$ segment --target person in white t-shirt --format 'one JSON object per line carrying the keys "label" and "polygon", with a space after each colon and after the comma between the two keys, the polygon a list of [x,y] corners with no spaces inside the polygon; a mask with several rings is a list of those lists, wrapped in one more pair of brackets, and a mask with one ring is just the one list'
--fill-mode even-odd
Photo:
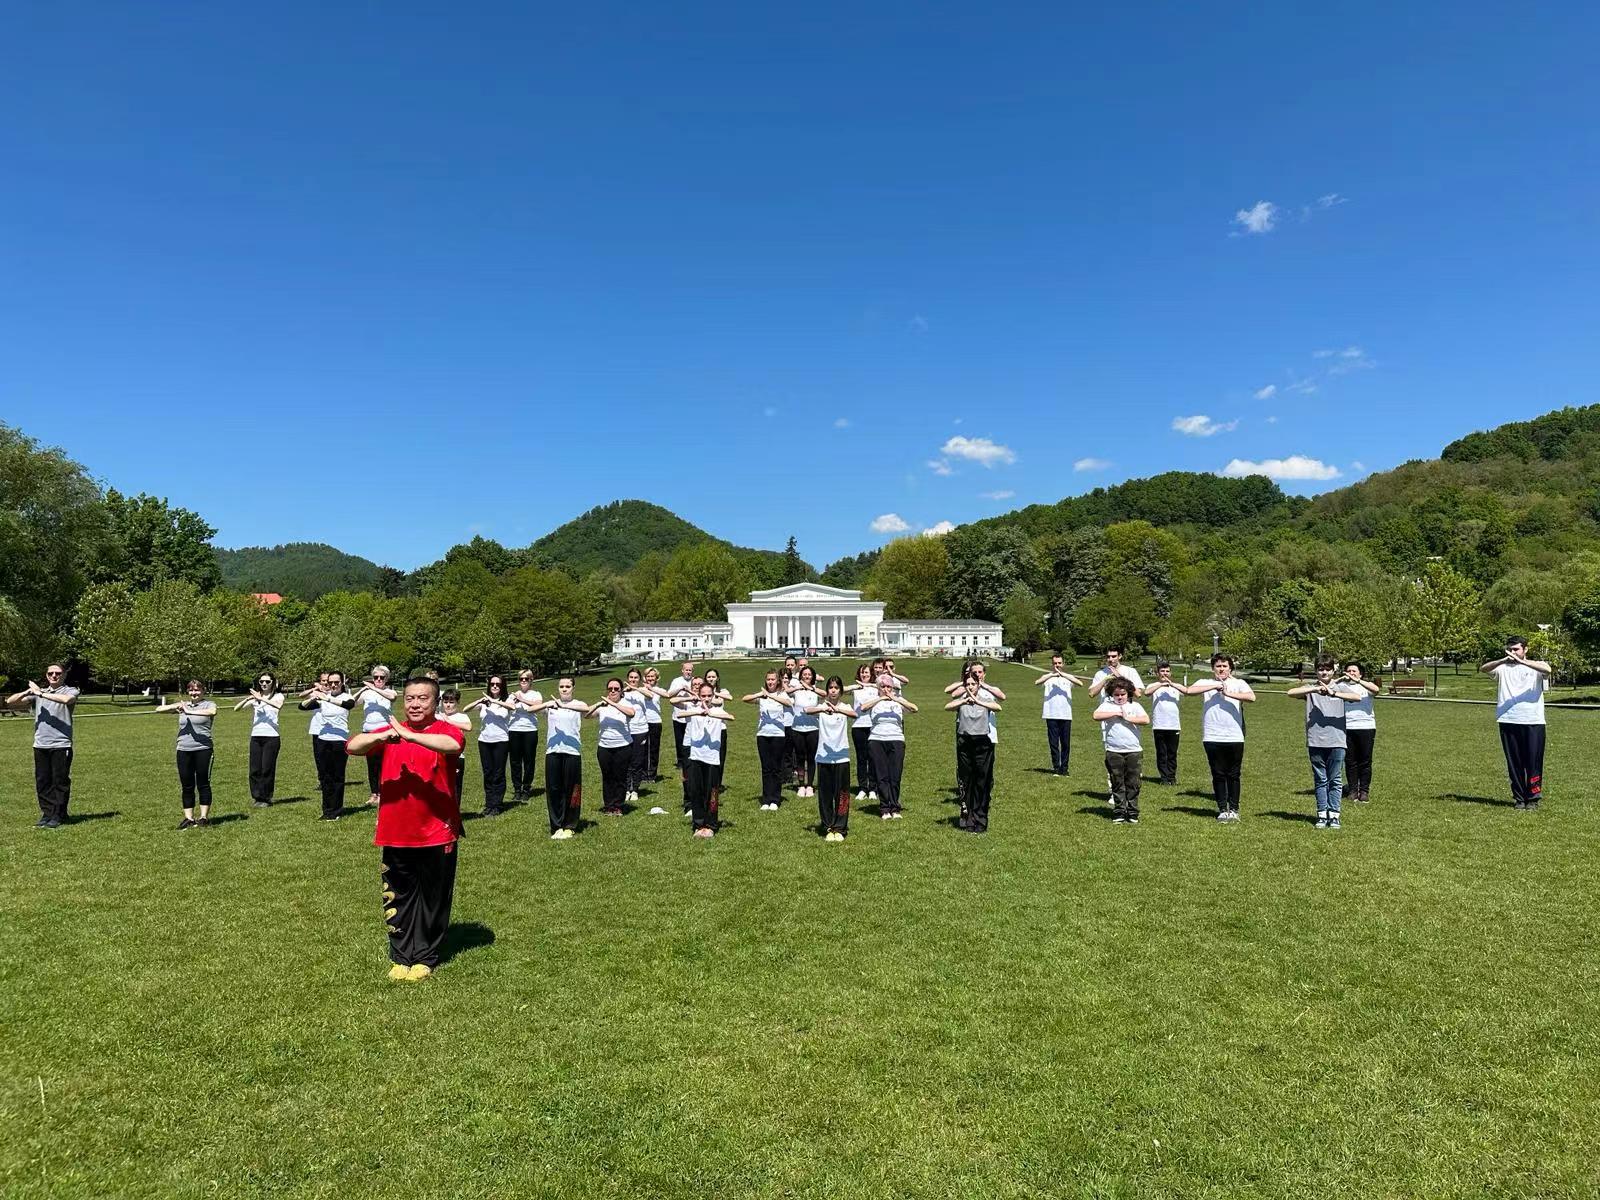
{"label": "person in white t-shirt", "polygon": [[503,814],[506,788],[510,738],[509,725],[514,708],[502,675],[494,674],[487,679],[485,694],[466,707],[480,709],[482,723],[478,740],[478,749],[483,782],[484,798],[483,816],[490,817]]}
{"label": "person in white t-shirt", "polygon": [[686,781],[694,838],[710,838],[716,833],[719,795],[716,781],[720,778],[725,725],[735,719],[724,707],[717,688],[711,682],[701,681],[696,702],[688,708],[685,742],[689,749],[689,761]]}
{"label": "person in white t-shirt", "polygon": [[660,674],[655,667],[645,668],[643,676],[647,729],[646,777],[653,783],[661,782],[659,766],[663,719],[661,709],[661,700],[668,694],[659,684]]}
{"label": "person in white t-shirt", "polygon": [[680,668],[680,675],[672,680],[667,686],[665,697],[672,710],[672,717],[675,760],[679,777],[683,776],[686,770],[687,754],[684,745],[684,730],[688,719],[684,709],[674,702],[680,698],[687,700],[693,697],[694,666],[692,660],[684,660]]}
{"label": "person in white t-shirt", "polygon": [[[390,671],[386,666],[379,664],[373,667],[369,678],[363,680],[353,693],[356,702],[362,706],[362,732],[368,733],[387,728],[392,720],[392,705],[398,694],[390,685]],[[377,807],[380,801],[379,786],[383,756],[378,753],[366,757],[369,792],[368,807]]]}
{"label": "person in white t-shirt", "polygon": [[865,702],[863,707],[869,710],[872,722],[868,741],[880,795],[880,817],[884,820],[903,819],[900,790],[905,758],[904,713],[918,711],[917,706],[902,695],[895,677],[887,670],[877,677],[878,695]]}
{"label": "person in white t-shirt", "polygon": [[625,676],[624,700],[635,710],[629,721],[629,731],[633,742],[628,766],[625,798],[627,802],[636,803],[640,800],[639,792],[645,776],[648,760],[648,717],[650,694],[645,691],[642,674],[638,668],[630,668]]}
{"label": "person in white t-shirt", "polygon": [[1138,803],[1141,787],[1142,747],[1138,727],[1150,724],[1150,718],[1132,696],[1133,686],[1126,678],[1114,677],[1107,682],[1099,705],[1092,716],[1101,724],[1107,773],[1110,780],[1115,823],[1137,824],[1139,817]]}
{"label": "person in white t-shirt", "polygon": [[879,693],[873,681],[871,664],[863,663],[857,667],[855,683],[845,689],[851,696],[856,715],[851,731],[856,763],[856,801],[860,802],[869,798],[876,799],[876,783],[868,748],[871,723],[870,713],[862,707]]}
{"label": "person in white t-shirt", "polygon": [[349,739],[348,723],[349,711],[355,707],[355,699],[346,691],[343,673],[335,669],[324,673],[318,687],[310,690],[298,705],[303,710],[312,710],[313,750],[318,774],[322,805],[320,820],[335,821],[343,816],[347,757],[345,746]]}
{"label": "person in white t-shirt", "polygon": [[1218,653],[1211,657],[1214,678],[1197,682],[1185,688],[1186,694],[1205,696],[1202,711],[1202,741],[1211,769],[1214,794],[1218,808],[1217,821],[1231,823],[1239,821],[1240,784],[1245,738],[1244,704],[1256,700],[1254,692],[1244,680],[1234,676],[1234,660],[1228,654]]}
{"label": "person in white t-shirt", "polygon": [[[451,687],[440,692],[438,715],[440,719],[463,731],[464,735],[470,732],[473,727],[470,716],[459,710],[460,694],[458,689]],[[462,799],[466,758],[465,754],[456,755],[454,773],[455,797],[458,809]]]}
{"label": "person in white t-shirt", "polygon": [[633,752],[629,723],[634,714],[634,708],[624,700],[623,680],[614,677],[606,681],[604,695],[584,715],[596,718],[599,724],[597,755],[602,781],[602,815],[621,816],[624,811],[628,768]]}
{"label": "person in white t-shirt", "polygon": [[579,821],[582,783],[581,720],[590,713],[590,706],[573,696],[574,682],[572,676],[560,676],[557,681],[557,694],[536,706],[536,711],[546,713],[545,793],[551,840],[569,840],[574,837]]}
{"label": "person in white t-shirt", "polygon": [[514,802],[523,803],[531,800],[535,783],[539,726],[535,710],[543,701],[542,693],[533,687],[534,677],[531,670],[524,669],[519,672],[517,689],[511,693],[512,711],[508,726],[509,736],[509,753],[508,762],[511,786]]}
{"label": "person in white t-shirt", "polygon": [[1049,746],[1052,772],[1059,776],[1069,775],[1072,713],[1071,704],[1073,686],[1085,686],[1085,681],[1065,670],[1063,653],[1059,648],[1052,652],[1050,670],[1040,674],[1034,683],[1043,689],[1043,715]]}
{"label": "person in white t-shirt", "polygon": [[274,797],[277,759],[281,745],[280,716],[285,698],[272,672],[263,672],[243,700],[234,706],[235,712],[248,705],[252,710],[252,721],[249,742],[249,786],[253,807],[269,807]]}
{"label": "person in white t-shirt", "polygon": [[1515,806],[1519,810],[1536,810],[1542,798],[1542,775],[1546,736],[1544,697],[1552,672],[1549,662],[1527,658],[1527,641],[1520,636],[1507,639],[1505,656],[1481,665],[1480,670],[1495,676],[1497,687],[1497,719]]}
{"label": "person in white t-shirt", "polygon": [[1104,664],[1091,679],[1088,690],[1092,696],[1100,696],[1109,680],[1115,677],[1120,677],[1129,681],[1133,689],[1133,697],[1137,698],[1143,694],[1144,684],[1137,670],[1123,661],[1123,655],[1120,647],[1108,647],[1104,653]]}
{"label": "person in white t-shirt", "polygon": [[855,716],[854,706],[845,698],[842,678],[831,675],[827,680],[825,694],[809,711],[818,723],[818,741],[816,755],[816,788],[820,825],[825,842],[843,842],[847,834],[850,799],[850,725]]}
{"label": "person in white t-shirt", "polygon": [[779,671],[767,671],[762,690],[741,697],[742,702],[758,705],[757,727],[755,733],[762,785],[760,811],[778,811],[782,800],[784,753],[788,742],[782,714],[793,705],[793,697],[781,687]]}
{"label": "person in white t-shirt", "polygon": [[1181,725],[1179,706],[1181,698],[1188,692],[1173,681],[1170,663],[1160,660],[1157,664],[1157,679],[1146,691],[1145,695],[1149,702],[1159,784],[1171,786],[1177,784],[1177,770]]}
{"label": "person in white t-shirt", "polygon": [[1354,802],[1364,803],[1369,800],[1376,731],[1373,697],[1379,693],[1378,685],[1365,678],[1362,667],[1354,662],[1344,666],[1344,681],[1349,690],[1361,698],[1346,701],[1346,718],[1347,752],[1345,763],[1347,782],[1344,794]]}

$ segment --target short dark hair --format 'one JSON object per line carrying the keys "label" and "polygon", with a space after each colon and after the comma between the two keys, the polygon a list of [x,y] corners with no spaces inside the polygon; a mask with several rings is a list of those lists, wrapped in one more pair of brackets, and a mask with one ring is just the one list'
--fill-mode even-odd
{"label": "short dark hair", "polygon": [[1318,671],[1327,670],[1331,671],[1335,669],[1335,662],[1333,658],[1329,656],[1323,656],[1316,661],[1315,666]]}
{"label": "short dark hair", "polygon": [[1116,676],[1107,682],[1105,691],[1113,693],[1119,692],[1131,696],[1133,689],[1131,682],[1120,676]]}
{"label": "short dark hair", "polygon": [[408,678],[405,682],[403,690],[413,686],[429,686],[433,688],[436,700],[445,697],[459,700],[459,693],[453,688],[446,692],[441,692],[439,681],[426,675],[415,675]]}
{"label": "short dark hair", "polygon": [[1064,658],[1064,651],[1059,647],[1051,649],[1051,658]]}
{"label": "short dark hair", "polygon": [[1104,647],[1104,653],[1110,653],[1115,652],[1119,654],[1123,653],[1123,646],[1117,643],[1113,643]]}
{"label": "short dark hair", "polygon": [[1170,661],[1163,659],[1159,659],[1155,664],[1156,670],[1165,669],[1170,669],[1171,665]]}
{"label": "short dark hair", "polygon": [[1505,640],[1505,647],[1509,649],[1514,646],[1520,645],[1526,648],[1528,644],[1527,639],[1520,635],[1512,635]]}
{"label": "short dark hair", "polygon": [[1220,662],[1226,662],[1231,668],[1236,665],[1233,657],[1227,653],[1219,652],[1213,654],[1210,659],[1210,663],[1214,666]]}
{"label": "short dark hair", "polygon": [[842,692],[844,683],[841,677],[837,675],[830,675],[827,679],[825,685],[825,690],[832,689],[836,684]]}

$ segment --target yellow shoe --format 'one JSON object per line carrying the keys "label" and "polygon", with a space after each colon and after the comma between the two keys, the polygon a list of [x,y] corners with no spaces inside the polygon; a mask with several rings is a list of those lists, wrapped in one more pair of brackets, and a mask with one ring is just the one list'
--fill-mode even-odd
{"label": "yellow shoe", "polygon": [[433,973],[431,968],[425,964],[419,963],[411,966],[407,972],[406,977],[408,981],[415,982],[428,978]]}
{"label": "yellow shoe", "polygon": [[403,981],[409,979],[409,967],[397,963],[392,966],[388,973],[388,978],[392,981]]}

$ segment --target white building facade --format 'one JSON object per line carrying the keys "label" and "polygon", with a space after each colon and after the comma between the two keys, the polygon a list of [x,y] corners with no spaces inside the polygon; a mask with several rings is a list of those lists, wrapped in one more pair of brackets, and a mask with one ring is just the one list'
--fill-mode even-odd
{"label": "white building facade", "polygon": [[751,592],[749,602],[729,604],[726,622],[635,622],[614,637],[613,654],[630,658],[668,658],[683,654],[778,653],[785,651],[849,653],[856,650],[878,649],[891,654],[996,655],[1004,646],[1000,623],[969,620],[884,620],[884,603],[862,600],[860,591],[807,582]]}
{"label": "white building facade", "polygon": [[777,588],[751,592],[749,602],[729,604],[727,614],[735,647],[753,651],[770,651],[788,649],[845,650],[876,645],[877,629],[884,616],[883,602],[861,600],[861,591],[831,587],[814,583],[800,583]]}

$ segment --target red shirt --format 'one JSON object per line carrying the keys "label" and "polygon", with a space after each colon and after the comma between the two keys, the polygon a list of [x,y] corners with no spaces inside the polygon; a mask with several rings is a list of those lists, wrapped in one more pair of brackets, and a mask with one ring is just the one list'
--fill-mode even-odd
{"label": "red shirt", "polygon": [[[455,794],[454,763],[442,753],[408,741],[398,740],[381,746],[380,799],[374,845],[394,847],[429,847],[454,843],[461,829],[459,797]],[[430,725],[414,732],[448,736],[464,747],[464,735],[458,727],[436,718]]]}

